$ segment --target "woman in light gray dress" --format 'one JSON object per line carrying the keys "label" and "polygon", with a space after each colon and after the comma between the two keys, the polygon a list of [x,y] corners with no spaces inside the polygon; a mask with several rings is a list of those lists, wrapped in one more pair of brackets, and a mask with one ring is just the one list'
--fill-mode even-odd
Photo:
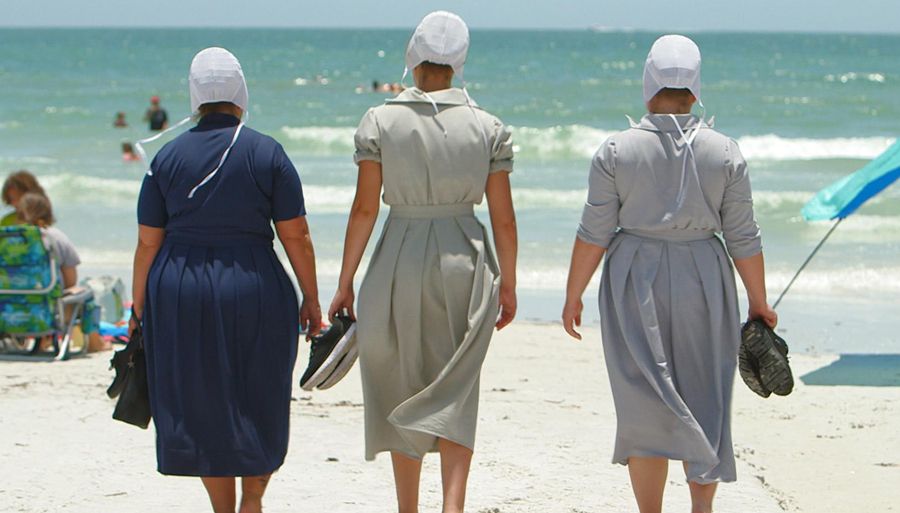
{"label": "woman in light gray dress", "polygon": [[[425,16],[409,43],[406,60],[417,85],[365,114],[357,131],[355,160],[359,167],[357,191],[349,218],[339,287],[328,313],[332,316],[346,308],[352,313],[354,276],[376,220],[382,187],[390,212],[360,290],[357,334],[364,394],[366,458],[372,460],[378,452],[391,451],[400,512],[417,511],[421,460],[426,452],[440,451],[445,512],[462,511],[476,428],[480,371],[493,330],[509,324],[515,313],[516,228],[509,183],[513,154],[510,134],[498,119],[477,106],[463,89],[451,88],[452,77],[461,75],[468,45],[468,31],[460,17],[442,11]],[[473,206],[487,196],[499,262],[495,259],[486,231],[473,213]]]}
{"label": "woman in light gray dress", "polygon": [[717,482],[736,480],[730,428],[730,402],[740,336],[740,320],[732,259],[748,291],[749,318],[762,318],[773,328],[778,318],[766,302],[763,259],[759,229],[753,214],[749,175],[737,144],[689,112],[700,95],[700,51],[693,42],[683,36],[664,36],[653,45],[644,68],[644,97],[650,113],[632,127],[609,138],[595,154],[590,173],[588,199],[574,246],[563,315],[564,328],[575,338],[581,338],[574,328],[580,324],[583,292],[605,253],[606,257],[600,288],[600,305],[602,340],[617,414],[618,427],[613,461],[628,465],[640,513],[660,512],[669,459],[683,461],[695,512],[710,512]]}

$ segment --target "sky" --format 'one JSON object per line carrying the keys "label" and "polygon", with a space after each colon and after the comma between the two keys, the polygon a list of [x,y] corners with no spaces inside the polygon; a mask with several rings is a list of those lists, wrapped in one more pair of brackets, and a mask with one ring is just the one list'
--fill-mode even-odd
{"label": "sky", "polygon": [[430,0],[384,0],[380,2],[356,0],[150,0],[142,2],[115,0],[6,0],[0,26],[15,27],[320,27],[410,28],[431,10],[444,9],[459,13],[472,28],[539,29],[583,29],[593,27],[613,29],[703,31],[791,31],[814,32],[900,33],[900,0],[569,0],[461,0],[438,2]]}

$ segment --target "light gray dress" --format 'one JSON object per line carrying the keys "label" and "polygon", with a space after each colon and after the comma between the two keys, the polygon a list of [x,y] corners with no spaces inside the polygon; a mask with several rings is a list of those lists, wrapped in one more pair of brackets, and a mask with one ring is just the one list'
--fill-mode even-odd
{"label": "light gray dress", "polygon": [[[629,457],[664,457],[688,462],[688,480],[700,483],[736,480],[730,425],[731,396],[741,324],[731,258],[746,258],[761,252],[760,232],[753,213],[750,183],[746,165],[736,143],[688,114],[673,118],[667,115],[647,115],[630,129],[610,137],[595,154],[590,172],[588,199],[578,231],[579,239],[608,249],[600,287],[601,330],[618,422],[613,462],[626,464]],[[678,127],[695,139],[689,149]],[[724,237],[727,252],[717,234]]]}
{"label": "light gray dress", "polygon": [[511,172],[513,152],[509,133],[498,119],[468,102],[462,89],[450,89],[426,94],[414,88],[365,113],[357,131],[355,162],[371,160],[382,163],[384,202],[390,206],[390,212],[359,293],[357,332],[365,406],[366,459],[372,460],[379,451],[395,451],[416,459],[436,449],[438,437],[474,448],[480,373],[498,313],[499,270],[484,227],[473,214],[473,205],[482,201],[489,172]]}

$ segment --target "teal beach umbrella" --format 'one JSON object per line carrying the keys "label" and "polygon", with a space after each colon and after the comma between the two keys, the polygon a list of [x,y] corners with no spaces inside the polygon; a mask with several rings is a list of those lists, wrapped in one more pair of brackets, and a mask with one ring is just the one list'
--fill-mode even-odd
{"label": "teal beach umbrella", "polygon": [[888,187],[900,177],[900,141],[897,141],[884,152],[859,170],[833,183],[821,190],[803,207],[801,213],[806,221],[837,220],[797,271],[773,306],[777,306],[800,274],[840,223],[844,219],[852,214],[867,201]]}

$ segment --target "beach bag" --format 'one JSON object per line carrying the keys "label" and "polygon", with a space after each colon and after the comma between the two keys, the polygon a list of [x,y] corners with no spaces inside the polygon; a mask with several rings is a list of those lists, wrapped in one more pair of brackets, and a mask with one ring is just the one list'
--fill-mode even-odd
{"label": "beach bag", "polygon": [[125,285],[120,278],[107,275],[96,277],[89,277],[82,280],[81,285],[87,287],[93,292],[94,302],[100,309],[100,321],[113,324],[122,320],[124,316]]}
{"label": "beach bag", "polygon": [[110,368],[115,369],[116,375],[106,394],[111,398],[118,398],[112,417],[117,420],[146,429],[151,419],[146,363],[141,330],[138,328],[131,333],[128,343],[124,349],[115,352],[110,362]]}
{"label": "beach bag", "polygon": [[788,359],[788,344],[780,337],[766,324],[759,320],[750,320],[743,326],[741,332],[742,338],[739,350],[739,359],[738,363],[740,375],[745,383],[753,392],[762,397],[767,398],[773,393],[784,397],[792,392],[794,382]]}

